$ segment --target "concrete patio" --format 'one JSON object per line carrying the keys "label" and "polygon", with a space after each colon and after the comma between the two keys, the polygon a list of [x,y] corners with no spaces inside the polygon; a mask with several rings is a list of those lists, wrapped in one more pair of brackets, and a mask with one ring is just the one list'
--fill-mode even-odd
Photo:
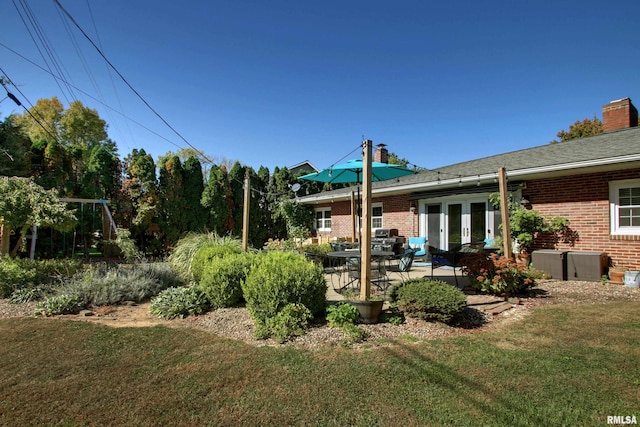
{"label": "concrete patio", "polygon": [[[491,315],[499,314],[513,307],[513,304],[504,300],[504,298],[494,296],[469,294],[467,297],[467,302],[469,306]],[[456,286],[453,268],[447,267],[434,269],[433,279],[443,281],[448,283],[452,286]],[[414,264],[409,272],[408,277],[412,279],[425,277],[431,278],[431,266],[420,263],[417,265]],[[346,299],[343,295],[335,291],[332,283],[335,283],[336,277],[329,274],[325,274],[328,286],[327,295],[327,300],[331,302],[341,301]],[[458,281],[458,288],[463,289],[468,287],[469,283],[468,279],[458,269],[456,273]],[[388,273],[389,279],[389,287],[403,280],[399,273],[392,272]],[[372,284],[372,290],[375,290],[376,286]],[[407,278],[406,272],[403,278]]]}

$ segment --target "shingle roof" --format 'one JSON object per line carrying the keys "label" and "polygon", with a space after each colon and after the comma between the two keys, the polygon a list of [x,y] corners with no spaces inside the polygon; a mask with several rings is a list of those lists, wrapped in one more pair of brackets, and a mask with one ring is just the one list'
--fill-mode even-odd
{"label": "shingle roof", "polygon": [[[577,165],[586,165],[595,163],[615,165],[623,161],[626,157],[635,160],[640,160],[640,127],[635,127],[604,133],[594,136],[538,146],[530,148],[472,160],[420,172],[416,174],[388,181],[376,182],[372,184],[372,189],[391,189],[395,187],[417,187],[421,184],[432,185],[440,179],[445,180],[496,174],[499,168],[504,167],[510,175],[515,176],[521,171],[532,171],[531,174],[540,173],[535,170],[552,169],[556,170],[575,169]],[[338,196],[350,192],[349,188],[322,193],[327,196],[331,195]],[[317,194],[308,197],[313,199]],[[301,201],[305,200],[304,196]]]}
{"label": "shingle roof", "polygon": [[557,143],[549,144],[458,163],[427,171],[403,178],[395,182],[387,182],[375,183],[374,189],[393,185],[426,182],[437,180],[439,174],[442,179],[473,176],[495,173],[501,166],[512,172],[524,169],[540,168],[556,166],[560,168],[566,165],[596,160],[613,159],[625,156],[640,155],[640,128],[636,127],[609,132],[594,136]]}

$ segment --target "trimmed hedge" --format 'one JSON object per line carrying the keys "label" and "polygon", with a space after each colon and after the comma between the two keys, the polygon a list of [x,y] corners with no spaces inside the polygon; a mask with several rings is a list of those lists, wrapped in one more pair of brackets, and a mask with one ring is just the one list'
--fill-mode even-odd
{"label": "trimmed hedge", "polygon": [[327,286],[322,268],[298,253],[273,251],[262,254],[258,257],[242,286],[243,292],[247,307],[259,329],[267,324],[267,320],[274,317],[288,304],[303,304],[314,316],[323,312],[325,307]]}
{"label": "trimmed hedge", "polygon": [[396,307],[408,317],[439,321],[449,323],[464,312],[467,305],[467,299],[465,294],[460,290],[443,281],[427,279],[410,279],[393,288],[390,294],[391,300],[395,303]]}

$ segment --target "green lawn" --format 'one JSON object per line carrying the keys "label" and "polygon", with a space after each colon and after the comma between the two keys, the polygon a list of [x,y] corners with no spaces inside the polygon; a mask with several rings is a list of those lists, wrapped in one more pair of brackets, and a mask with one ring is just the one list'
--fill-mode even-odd
{"label": "green lawn", "polygon": [[41,318],[14,318],[0,321],[0,425],[193,426],[212,425],[423,426],[427,425],[502,426],[607,425],[607,415],[640,415],[640,303],[620,302],[600,305],[550,306],[497,331],[415,343],[404,340],[386,347],[364,350],[334,348],[317,351],[300,350],[289,347],[254,347],[194,330],[161,327],[120,329],[83,322]]}

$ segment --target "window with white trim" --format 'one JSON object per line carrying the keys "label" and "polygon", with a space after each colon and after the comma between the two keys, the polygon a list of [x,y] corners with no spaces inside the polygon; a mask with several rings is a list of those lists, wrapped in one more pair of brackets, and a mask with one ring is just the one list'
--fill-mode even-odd
{"label": "window with white trim", "polygon": [[610,209],[611,231],[611,235],[640,235],[640,180],[634,179],[635,180],[614,181],[609,183],[610,197]]}
{"label": "window with white trim", "polygon": [[315,225],[316,230],[321,231],[331,231],[331,208],[326,208],[324,209],[316,209],[315,212],[316,216]]}
{"label": "window with white trim", "polygon": [[372,216],[371,221],[373,230],[383,228],[383,205],[380,203],[376,204],[373,204],[372,209]]}

